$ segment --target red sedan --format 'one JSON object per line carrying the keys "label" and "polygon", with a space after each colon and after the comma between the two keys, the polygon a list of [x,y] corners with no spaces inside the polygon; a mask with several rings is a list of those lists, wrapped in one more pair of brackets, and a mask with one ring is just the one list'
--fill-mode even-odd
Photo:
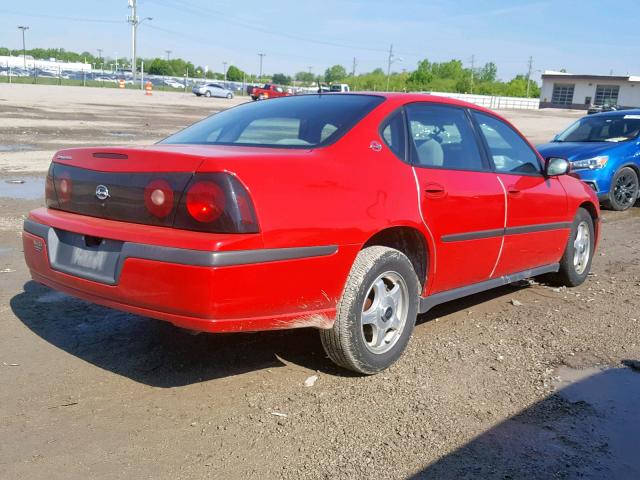
{"label": "red sedan", "polygon": [[416,316],[434,305],[532,276],[551,273],[563,285],[577,286],[587,278],[599,232],[599,207],[594,191],[568,173],[569,165],[563,158],[543,159],[514,127],[491,111],[454,100],[426,95],[390,94],[323,94],[291,97],[242,105],[209,117],[153,146],[120,148],[78,148],[57,152],[46,179],[46,207],[31,211],[24,225],[24,254],[34,280],[92,302],[167,321],[189,329],[211,332],[251,331],[303,327],[320,328],[322,342],[330,358],[343,367],[369,374],[385,369],[400,357],[413,331]]}

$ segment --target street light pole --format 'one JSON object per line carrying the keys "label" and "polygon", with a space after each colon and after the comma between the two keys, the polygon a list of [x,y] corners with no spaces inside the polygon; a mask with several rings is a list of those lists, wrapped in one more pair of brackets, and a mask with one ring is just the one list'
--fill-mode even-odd
{"label": "street light pole", "polygon": [[25,31],[29,29],[31,27],[27,26],[18,26],[18,27],[22,32],[23,52],[24,69],[26,70],[27,69],[26,60],[26,50],[25,35]]}
{"label": "street light pole", "polygon": [[152,20],[152,17],[146,17],[140,20],[137,14],[137,0],[128,0],[128,5],[131,10],[131,14],[127,20],[132,26],[132,59],[131,66],[133,78],[134,82],[136,79],[136,63],[137,65],[136,57],[136,53],[137,27],[141,24],[146,20]]}
{"label": "street light pole", "polygon": [[267,55],[263,53],[259,53],[260,61],[260,65],[259,74],[260,80],[262,79],[263,67],[263,57]]}
{"label": "street light pole", "polygon": [[228,81],[227,80],[227,70],[226,65],[227,67],[227,62],[223,62],[223,66],[224,82]]}

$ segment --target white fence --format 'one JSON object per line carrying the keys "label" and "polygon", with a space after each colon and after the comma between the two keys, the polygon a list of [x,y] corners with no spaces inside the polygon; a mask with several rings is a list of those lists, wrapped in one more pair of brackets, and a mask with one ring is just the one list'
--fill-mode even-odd
{"label": "white fence", "polygon": [[448,97],[472,103],[490,109],[526,109],[535,110],[539,109],[540,99],[512,97],[481,95],[455,93],[437,92],[421,92],[424,93],[428,93],[432,95]]}

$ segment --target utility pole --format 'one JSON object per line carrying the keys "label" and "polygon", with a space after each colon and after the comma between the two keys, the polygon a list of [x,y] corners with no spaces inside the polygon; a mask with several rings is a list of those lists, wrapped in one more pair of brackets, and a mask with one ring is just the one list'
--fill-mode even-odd
{"label": "utility pole", "polygon": [[137,14],[137,0],[128,0],[128,5],[131,10],[131,14],[126,21],[132,25],[132,57],[131,66],[133,78],[134,82],[136,79],[136,50],[137,28],[141,24],[146,20],[152,20],[152,17],[146,17],[140,20]]}
{"label": "utility pole", "polygon": [[357,61],[356,57],[353,58],[352,71],[352,77],[356,78],[355,77],[356,69],[357,65]]}
{"label": "utility pole", "polygon": [[228,81],[227,80],[227,61],[223,62],[223,66],[224,82]]}
{"label": "utility pole", "polygon": [[17,28],[21,30],[22,32],[23,52],[24,69],[26,70],[27,69],[26,58],[26,50],[25,35],[25,31],[29,29],[31,27],[27,26],[18,26]]}
{"label": "utility pole", "polygon": [[167,62],[171,61],[170,60],[170,56],[172,52],[172,50],[165,50],[165,52],[167,56]]}
{"label": "utility pole", "polygon": [[527,84],[526,92],[526,96],[529,97],[530,87],[530,82],[533,65],[533,58],[534,57],[530,56],[528,62]]}
{"label": "utility pole", "polygon": [[475,59],[475,55],[472,55],[471,60],[471,86],[470,91],[471,95],[473,92],[474,83],[474,79]]}
{"label": "utility pole", "polygon": [[387,91],[389,90],[390,78],[390,74],[391,66],[393,59],[393,47],[391,44],[390,47],[388,57],[387,81],[386,89]]}
{"label": "utility pole", "polygon": [[259,76],[260,80],[262,79],[263,67],[263,57],[267,55],[263,53],[259,53],[260,61]]}
{"label": "utility pole", "polygon": [[396,57],[393,53],[393,45],[390,45],[389,53],[388,58],[387,81],[387,85],[386,90],[389,91],[389,87],[391,70],[391,66],[393,63],[402,61],[402,57]]}

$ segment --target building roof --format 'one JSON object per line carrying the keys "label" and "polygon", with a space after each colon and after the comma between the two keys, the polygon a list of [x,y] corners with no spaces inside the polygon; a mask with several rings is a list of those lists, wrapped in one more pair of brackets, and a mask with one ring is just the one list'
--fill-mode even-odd
{"label": "building roof", "polygon": [[573,74],[565,72],[551,71],[545,71],[541,76],[543,80],[582,80],[605,81],[617,81],[640,82],[640,76],[627,75],[625,76],[601,75]]}

